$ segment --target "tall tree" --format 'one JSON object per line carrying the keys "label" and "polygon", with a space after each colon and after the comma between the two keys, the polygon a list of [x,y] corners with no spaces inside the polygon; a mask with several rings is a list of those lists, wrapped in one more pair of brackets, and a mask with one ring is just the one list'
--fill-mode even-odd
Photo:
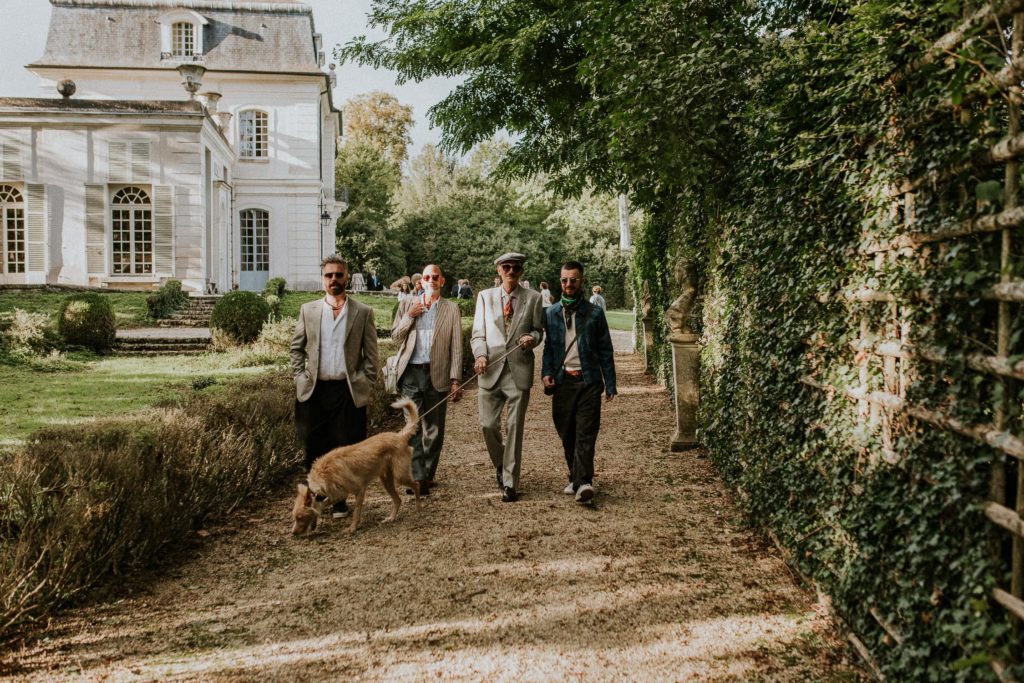
{"label": "tall tree", "polygon": [[408,148],[411,143],[410,130],[414,122],[411,106],[401,104],[395,96],[382,91],[374,91],[351,98],[344,106],[345,135],[352,141],[364,142],[376,149],[399,168],[408,157]]}
{"label": "tall tree", "polygon": [[348,259],[354,271],[373,268],[384,274],[400,272],[405,265],[390,243],[386,231],[392,212],[392,198],[401,181],[399,169],[366,140],[351,140],[339,150],[336,168],[336,184],[347,189],[349,208],[339,220],[336,227],[336,243],[338,251]]}

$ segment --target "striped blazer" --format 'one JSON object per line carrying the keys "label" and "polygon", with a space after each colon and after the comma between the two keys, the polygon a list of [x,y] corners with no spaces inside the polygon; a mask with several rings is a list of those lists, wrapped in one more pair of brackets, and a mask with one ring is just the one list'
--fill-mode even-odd
{"label": "striped blazer", "polygon": [[[461,382],[462,372],[462,335],[460,309],[455,303],[441,298],[434,304],[439,307],[435,318],[430,355],[430,378],[434,389],[439,392],[448,392],[452,380]],[[400,379],[413,355],[416,342],[415,319],[408,314],[409,309],[418,301],[418,297],[409,297],[399,304],[392,327],[392,339],[400,345],[399,360],[397,371]]]}

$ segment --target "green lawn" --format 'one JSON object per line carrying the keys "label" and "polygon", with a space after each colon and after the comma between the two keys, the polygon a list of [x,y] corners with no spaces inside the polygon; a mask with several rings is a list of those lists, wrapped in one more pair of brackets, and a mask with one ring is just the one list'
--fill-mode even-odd
{"label": "green lawn", "polygon": [[[48,314],[55,325],[61,303],[75,291],[55,291],[10,289],[12,290],[0,290],[0,314],[10,312],[17,308],[31,312],[39,312]],[[120,329],[147,326],[152,324],[146,302],[147,292],[105,292],[93,289],[108,300],[115,312],[117,327]]]}
{"label": "green lawn", "polygon": [[610,329],[632,331],[634,328],[634,313],[630,310],[607,310],[606,315]]}
{"label": "green lawn", "polygon": [[182,389],[190,389],[193,380],[201,378],[223,379],[228,377],[267,371],[266,367],[236,368],[228,366],[238,358],[233,354],[207,354],[200,356],[130,357],[111,357],[87,362],[85,369],[71,372],[41,372],[22,367],[0,366],[0,447],[13,445],[21,441],[34,430],[49,425],[82,422],[98,417],[123,414],[176,398]]}
{"label": "green lawn", "polygon": [[[397,298],[366,295],[358,295],[348,294],[355,299],[370,306],[374,309],[374,315],[376,327],[381,328],[390,328],[392,320],[392,312],[397,302]],[[324,297],[324,292],[289,291],[282,297],[281,308],[281,315],[283,319],[297,319],[301,304]]]}

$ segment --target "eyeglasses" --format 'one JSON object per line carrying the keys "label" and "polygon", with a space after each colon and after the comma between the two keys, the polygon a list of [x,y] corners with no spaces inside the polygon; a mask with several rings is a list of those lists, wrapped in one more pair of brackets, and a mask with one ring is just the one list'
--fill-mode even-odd
{"label": "eyeglasses", "polygon": [[326,279],[343,279],[348,273],[342,272],[325,272],[322,276]]}
{"label": "eyeglasses", "polygon": [[575,284],[579,282],[580,278],[571,277],[573,278],[561,277],[560,282],[564,284],[569,284],[567,283]]}
{"label": "eyeglasses", "polygon": [[442,276],[438,275],[424,274],[422,276],[422,280],[429,281],[433,280],[434,281],[439,281]]}
{"label": "eyeglasses", "polygon": [[500,266],[504,272],[521,272],[523,268],[522,264],[514,263],[501,263]]}

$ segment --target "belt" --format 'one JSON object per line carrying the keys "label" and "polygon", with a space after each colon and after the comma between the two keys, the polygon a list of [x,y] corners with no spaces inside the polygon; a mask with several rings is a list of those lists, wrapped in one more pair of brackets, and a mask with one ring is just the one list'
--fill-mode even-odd
{"label": "belt", "polygon": [[574,371],[566,369],[564,372],[565,376],[573,378],[582,378],[583,374],[582,370]]}
{"label": "belt", "polygon": [[418,368],[429,369],[430,365],[430,363],[408,363],[409,367],[414,367]]}

